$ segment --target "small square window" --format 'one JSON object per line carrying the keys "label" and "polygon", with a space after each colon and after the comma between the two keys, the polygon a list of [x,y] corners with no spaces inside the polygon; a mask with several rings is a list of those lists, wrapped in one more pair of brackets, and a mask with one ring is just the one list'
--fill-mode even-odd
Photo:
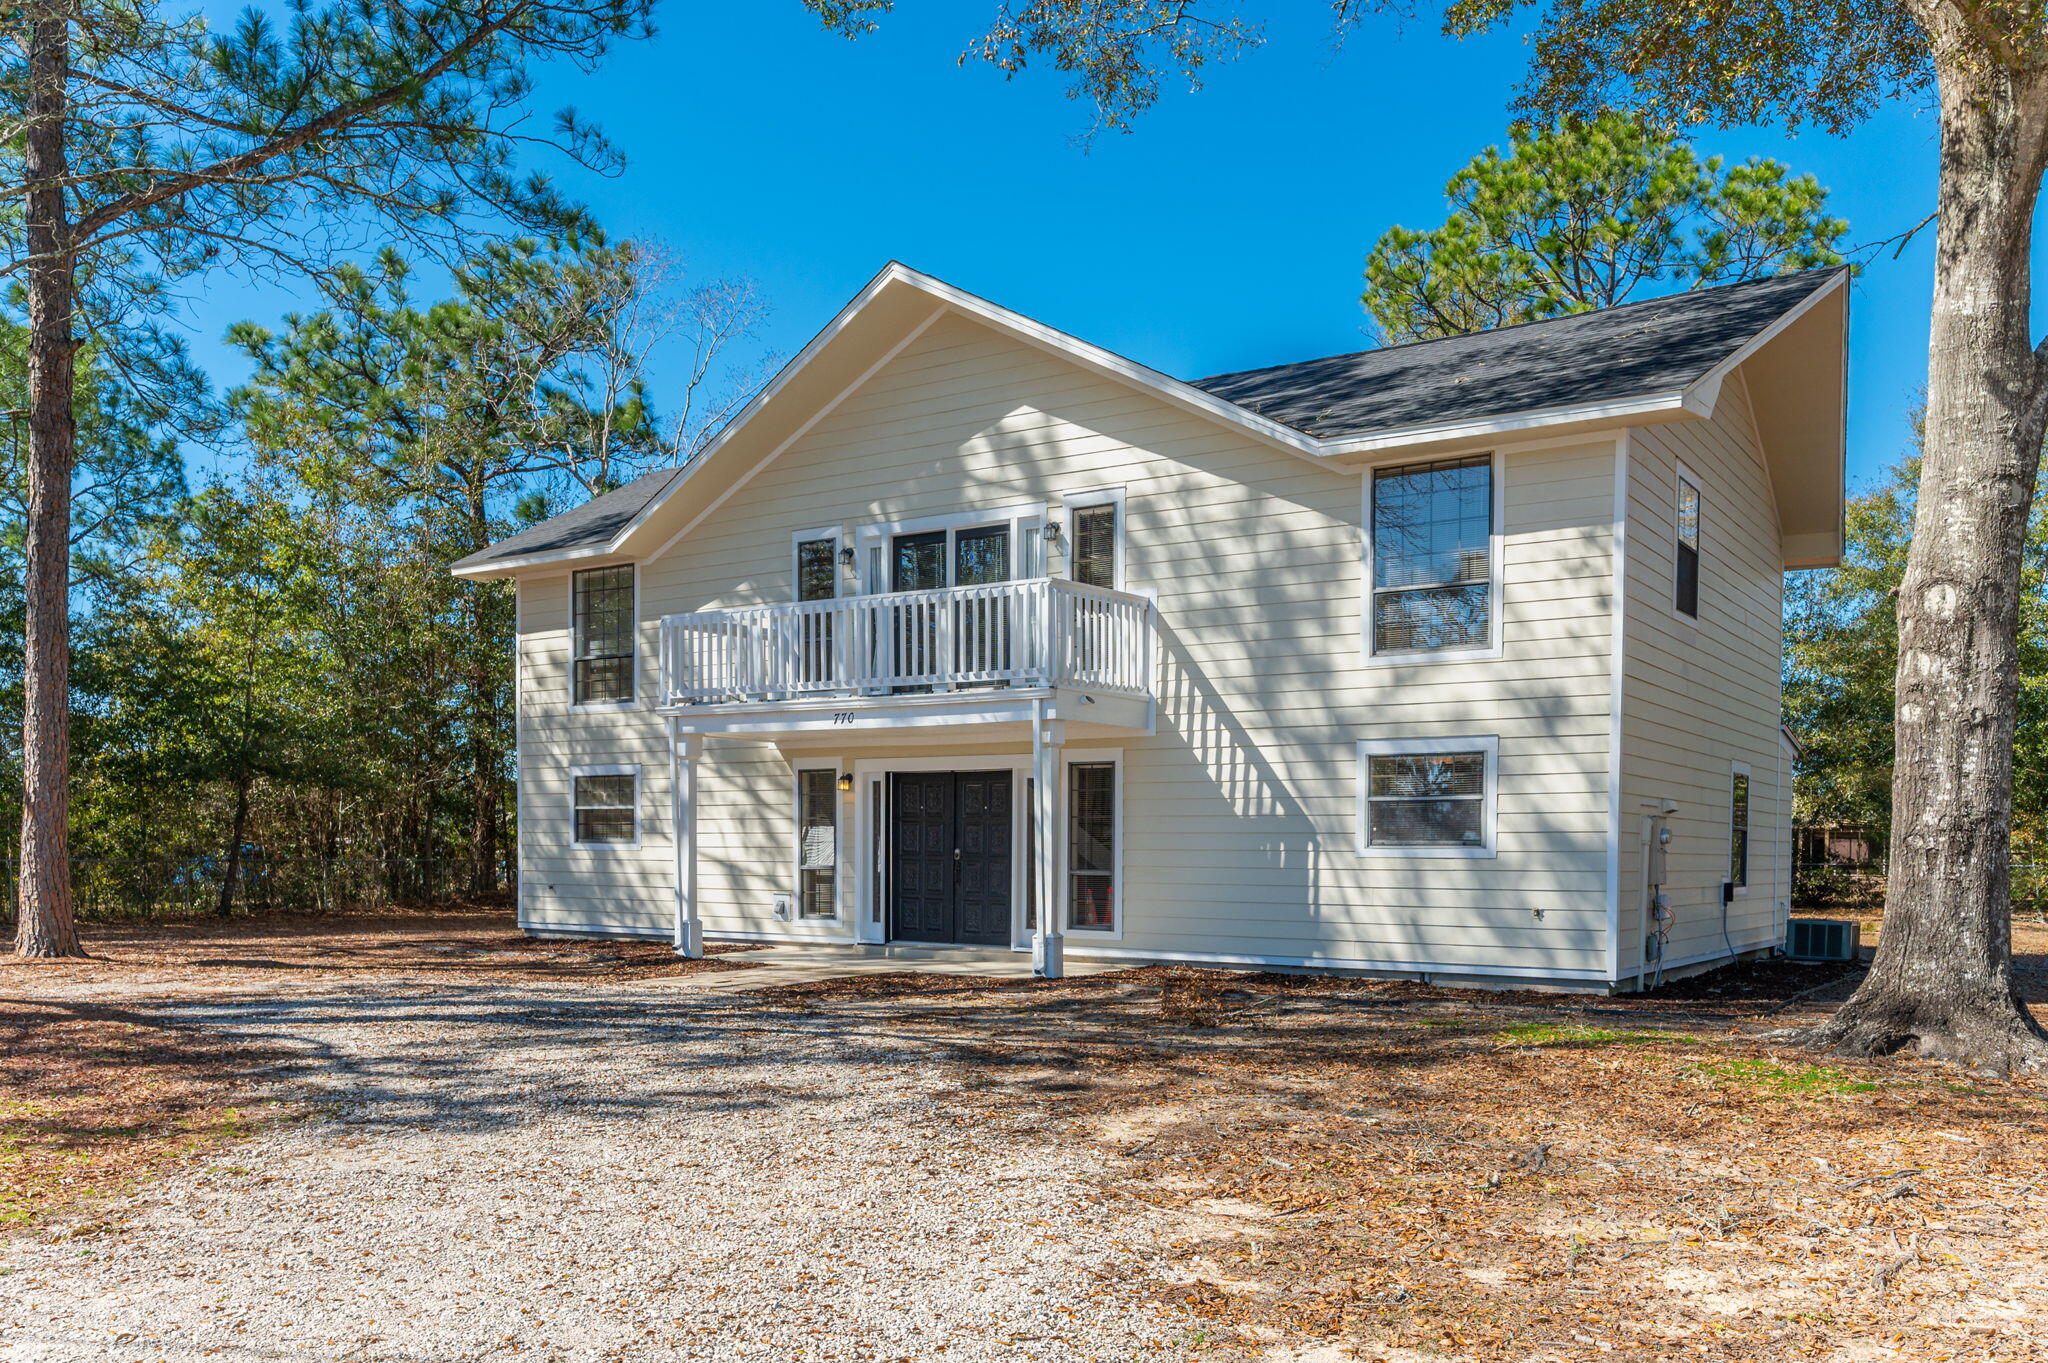
{"label": "small square window", "polygon": [[616,845],[637,843],[637,772],[628,770],[573,775],[572,782],[574,841],[581,845]]}

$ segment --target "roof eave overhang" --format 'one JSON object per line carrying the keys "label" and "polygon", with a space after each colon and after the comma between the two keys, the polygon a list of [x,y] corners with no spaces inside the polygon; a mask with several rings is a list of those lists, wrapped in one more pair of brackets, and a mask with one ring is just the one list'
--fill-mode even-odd
{"label": "roof eave overhang", "polygon": [[736,481],[722,493],[728,495],[823,414],[820,410],[793,424],[794,433],[771,444],[765,457],[735,471],[723,456],[800,384],[815,360],[852,333],[869,314],[889,310],[898,320],[876,338],[882,355],[829,401],[826,411],[941,315],[957,312],[1085,368],[1150,392],[1177,407],[1237,429],[1268,446],[1337,472],[1349,473],[1390,456],[1451,451],[1496,442],[1711,417],[1723,378],[1844,283],[1839,276],[1686,389],[1484,417],[1420,424],[1331,439],[1312,436],[893,261],[867,284],[720,432],[688,466],[605,543],[456,565],[450,570],[459,577],[481,580],[657,555],[707,513],[664,535],[656,522],[665,505],[726,473]]}

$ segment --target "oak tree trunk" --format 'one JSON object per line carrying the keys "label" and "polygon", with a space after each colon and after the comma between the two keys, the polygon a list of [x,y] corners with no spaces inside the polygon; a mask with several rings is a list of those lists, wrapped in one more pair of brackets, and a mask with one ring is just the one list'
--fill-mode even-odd
{"label": "oak tree trunk", "polygon": [[70,12],[68,0],[43,0],[31,10],[28,115],[24,161],[29,332],[28,379],[29,461],[24,587],[26,611],[23,728],[23,810],[16,950],[31,957],[82,956],[73,919],[68,843],[69,643],[68,595],[71,485],[75,448],[73,404],[75,267],[63,192],[68,170],[64,131]]}
{"label": "oak tree trunk", "polygon": [[1922,1054],[2002,1070],[2048,1064],[2048,1040],[2018,995],[2010,953],[2009,841],[2018,667],[2016,636],[2023,549],[2043,440],[2043,384],[2029,329],[2030,236],[2048,144],[2048,79],[1977,65],[1966,71],[1949,61],[1940,72],[1940,191],[1924,454],[1910,553],[1900,593],[1893,834],[1883,929],[1872,969],[1854,996],[1810,1040],[1850,1054],[1887,1054],[1912,1045]]}

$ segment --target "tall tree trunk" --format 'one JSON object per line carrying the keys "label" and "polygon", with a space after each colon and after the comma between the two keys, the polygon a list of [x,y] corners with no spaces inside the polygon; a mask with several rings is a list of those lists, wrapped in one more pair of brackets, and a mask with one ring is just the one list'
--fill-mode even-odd
{"label": "tall tree trunk", "polygon": [[[473,901],[493,898],[497,888],[497,848],[499,791],[498,746],[495,740],[498,710],[492,655],[502,642],[488,629],[487,586],[468,583],[471,706],[472,800],[468,895]],[[489,543],[489,523],[484,484],[473,480],[468,495],[471,553]]]}
{"label": "tall tree trunk", "polygon": [[1911,549],[1900,594],[1893,833],[1883,930],[1873,967],[1855,996],[1811,1039],[1852,1054],[1885,1054],[1913,1044],[1922,1054],[2000,1069],[2048,1065],[2048,1040],[2017,994],[2010,953],[2009,841],[2018,667],[2016,637],[2021,566],[2044,429],[2044,382],[2028,327],[2032,221],[2048,151],[2048,79],[1976,63],[1967,72],[1952,55],[1940,70],[1940,213],[1931,333],[1926,440]]}
{"label": "tall tree trunk", "polygon": [[250,778],[245,773],[236,779],[234,804],[223,879],[215,910],[221,918],[232,915],[236,889],[240,874],[249,808]]}
{"label": "tall tree trunk", "polygon": [[23,805],[16,951],[31,957],[83,956],[73,918],[68,844],[70,503],[75,444],[73,405],[75,278],[63,183],[68,174],[65,133],[70,11],[68,0],[38,0],[31,10],[28,113],[24,163],[29,328],[28,387],[30,441],[24,587],[26,610],[23,729]]}

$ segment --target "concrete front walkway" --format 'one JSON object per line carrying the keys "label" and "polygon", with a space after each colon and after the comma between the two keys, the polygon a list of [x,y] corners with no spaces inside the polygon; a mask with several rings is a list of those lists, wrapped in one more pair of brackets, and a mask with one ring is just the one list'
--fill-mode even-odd
{"label": "concrete front walkway", "polygon": [[[997,980],[1030,979],[1033,970],[1029,953],[977,948],[784,944],[721,959],[748,963],[748,969],[682,975],[649,982],[674,989],[720,993],[738,993],[866,975],[915,973]],[[1065,976],[1075,978],[1128,968],[1128,963],[1066,960]]]}

